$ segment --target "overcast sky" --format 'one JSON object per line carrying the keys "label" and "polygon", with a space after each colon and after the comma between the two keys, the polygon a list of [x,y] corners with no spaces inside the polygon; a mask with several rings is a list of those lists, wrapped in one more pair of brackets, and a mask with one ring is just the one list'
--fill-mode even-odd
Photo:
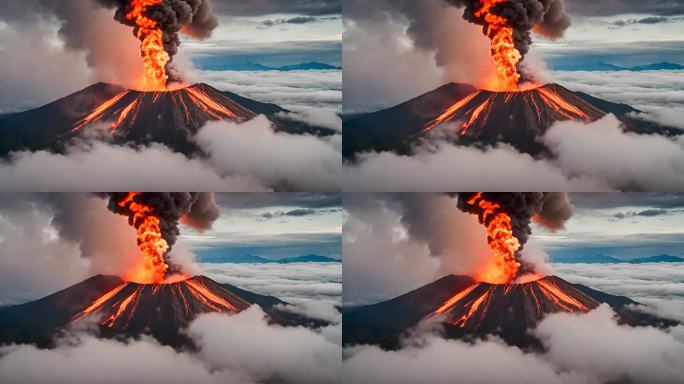
{"label": "overcast sky", "polygon": [[571,200],[575,208],[575,214],[567,223],[565,229],[554,234],[545,232],[540,228],[535,228],[534,236],[552,256],[560,257],[567,256],[589,256],[601,254],[621,258],[628,258],[652,256],[666,253],[671,255],[684,256],[684,195],[678,194],[626,193],[608,193],[606,194],[571,194]]}
{"label": "overcast sky", "polygon": [[340,194],[277,193],[235,194],[217,194],[217,200],[221,208],[221,215],[209,232],[200,233],[185,227],[181,238],[199,257],[201,261],[220,261],[222,256],[238,256],[253,255],[273,259],[314,254],[337,258],[341,257],[342,198]]}
{"label": "overcast sky", "polygon": [[665,61],[684,64],[684,0],[613,0],[600,2],[584,0],[565,0],[573,24],[566,32],[564,39],[554,42],[538,37],[534,49],[544,55],[550,63],[565,64],[607,62],[619,65],[639,65]]}
{"label": "overcast sky", "polygon": [[272,0],[246,1],[213,0],[214,8],[219,18],[219,27],[215,30],[211,39],[200,42],[185,38],[183,49],[199,67],[204,63],[215,63],[240,64],[248,62],[277,66],[315,61],[336,65],[341,65],[341,43],[342,37],[341,0],[333,1]]}

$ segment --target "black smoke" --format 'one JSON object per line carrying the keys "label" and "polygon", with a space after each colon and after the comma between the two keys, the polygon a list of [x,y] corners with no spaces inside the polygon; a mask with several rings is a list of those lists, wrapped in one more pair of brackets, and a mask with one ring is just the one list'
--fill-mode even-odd
{"label": "black smoke", "polygon": [[[177,53],[181,43],[179,35],[180,31],[196,38],[207,38],[218,25],[218,20],[213,13],[209,0],[164,0],[159,3],[151,6],[146,10],[146,16],[157,22],[163,33],[164,50],[170,55],[171,59],[167,65],[166,70],[170,82],[181,81],[180,76],[172,64],[173,58]],[[131,10],[131,0],[96,0],[99,4],[111,8],[115,8],[115,19],[123,24],[134,27],[134,34],[138,36],[138,29],[134,20],[130,20],[125,17]]]}
{"label": "black smoke", "polygon": [[[508,20],[508,26],[512,27],[515,47],[523,57],[527,54],[533,41],[531,34],[532,30],[550,38],[560,38],[571,23],[570,18],[565,9],[564,0],[506,0],[491,6],[491,13],[504,18]],[[479,0],[444,0],[455,7],[465,7],[463,18],[472,23],[483,26],[483,32],[487,35],[488,24],[484,17],[475,15],[483,8],[483,2]],[[518,71],[522,76],[521,80],[530,80],[530,75],[522,68],[522,59],[518,66]]]}
{"label": "black smoke", "polygon": [[[516,256],[518,259],[532,232],[531,224],[533,220],[539,224],[553,231],[561,229],[573,213],[573,208],[566,193],[552,193],[535,192],[531,193],[481,193],[482,199],[494,203],[500,207],[494,211],[507,214],[511,219],[513,234],[519,241],[521,246]],[[477,215],[479,222],[488,227],[494,215],[485,218],[483,209],[478,205],[469,203],[478,193],[458,193],[458,208],[464,212]],[[529,269],[523,265],[522,272]]]}
{"label": "black smoke", "polygon": [[[208,230],[219,215],[219,208],[215,201],[213,193],[183,193],[175,192],[157,193],[143,192],[134,196],[133,201],[137,203],[151,207],[155,216],[159,217],[161,234],[168,244],[169,248],[167,253],[170,252],[180,233],[179,225],[181,221],[199,230]],[[119,205],[128,195],[128,193],[108,193],[109,199],[108,208],[113,212],[128,217],[129,224],[137,228],[139,224],[134,221],[134,216],[129,203],[123,206]],[[177,266],[170,264],[169,273],[178,271]]]}

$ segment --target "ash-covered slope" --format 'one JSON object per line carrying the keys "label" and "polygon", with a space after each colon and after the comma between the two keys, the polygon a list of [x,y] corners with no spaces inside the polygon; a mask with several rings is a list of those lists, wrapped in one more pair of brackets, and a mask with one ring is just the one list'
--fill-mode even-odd
{"label": "ash-covered slope", "polygon": [[537,155],[545,150],[539,139],[554,122],[567,120],[589,122],[597,120],[609,113],[616,115],[628,128],[637,132],[657,132],[665,134],[681,133],[681,131],[636,119],[631,115],[639,111],[627,105],[614,103],[582,93],[571,91],[557,84],[549,84],[521,92],[494,92],[474,89],[470,86],[461,84],[449,84],[392,108],[357,117],[345,122],[343,150],[345,158],[352,158],[359,153],[371,151],[395,151],[401,153],[410,153],[411,146],[420,138],[442,125],[462,144],[484,144],[507,143],[526,153]]}
{"label": "ash-covered slope", "polygon": [[528,332],[546,315],[559,312],[584,313],[596,308],[602,303],[607,303],[621,316],[621,320],[633,325],[659,325],[672,323],[628,309],[628,305],[637,303],[625,297],[611,295],[580,285],[571,284],[553,275],[530,283],[500,285],[476,282],[469,277],[451,275],[392,300],[360,308],[343,316],[343,335],[345,344],[376,344],[388,348],[397,348],[402,334],[424,321],[435,321],[443,324],[448,338],[470,338],[496,334],[510,344],[525,347],[538,343]]}
{"label": "ash-covered slope", "polygon": [[93,136],[103,134],[116,144],[133,144],[161,143],[178,152],[192,154],[196,149],[191,137],[209,121],[221,120],[243,122],[263,113],[274,123],[275,129],[295,134],[307,133],[321,135],[334,134],[332,130],[313,126],[287,119],[288,111],[276,105],[258,102],[229,92],[221,92],[206,84],[198,84],[172,91],[162,92],[144,92],[124,89],[115,85],[98,83],[64,98],[39,108],[0,118],[0,156],[6,156],[10,151],[27,150],[61,150],[70,139],[83,134]]}
{"label": "ash-covered slope", "polygon": [[28,303],[6,308],[0,312],[0,343],[26,342],[49,346],[55,335],[65,327],[87,322],[93,322],[99,325],[102,334],[106,336],[150,334],[162,342],[171,345],[182,345],[188,342],[182,331],[198,315],[209,312],[238,313],[255,304],[259,305],[268,315],[272,322],[283,325],[320,325],[319,321],[308,319],[284,310],[279,306],[287,304],[274,297],[260,295],[226,284],[220,284],[204,276],[199,276],[168,284],[142,284],[126,282],[117,277],[98,275],[47,297]]}

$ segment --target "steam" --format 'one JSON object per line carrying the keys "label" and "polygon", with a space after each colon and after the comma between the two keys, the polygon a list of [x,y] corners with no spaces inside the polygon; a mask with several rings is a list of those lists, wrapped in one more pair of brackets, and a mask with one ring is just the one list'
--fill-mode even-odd
{"label": "steam", "polygon": [[[521,252],[532,233],[531,223],[534,221],[552,231],[560,230],[572,215],[573,208],[566,193],[552,193],[534,192],[532,193],[481,193],[482,199],[497,205],[495,213],[501,212],[507,214],[510,218],[513,235],[519,241],[520,245],[515,256],[520,261]],[[464,212],[477,215],[481,224],[488,226],[496,215],[486,213],[484,209],[478,204],[467,203],[479,193],[458,193],[458,208]],[[530,272],[532,266],[522,265],[521,272]]]}
{"label": "steam", "polygon": [[[209,0],[159,0],[159,3],[149,6],[146,11],[146,16],[157,23],[163,34],[163,48],[170,55],[170,60],[167,64],[166,71],[170,82],[176,82],[181,80],[180,75],[173,67],[172,62],[173,58],[177,53],[181,43],[178,35],[182,32],[193,37],[203,39],[209,37],[218,24],[218,20],[212,12]],[[116,9],[114,18],[122,24],[134,27],[134,35],[139,36],[139,29],[134,20],[126,17],[132,9],[132,0],[94,0],[106,7]]]}
{"label": "steam", "polygon": [[[569,15],[565,11],[564,0],[491,0],[487,1],[477,0],[444,0],[451,5],[465,8],[463,16],[469,22],[483,26],[483,33],[489,36],[491,23],[485,15],[479,12],[484,8],[490,6],[489,11],[493,15],[502,17],[507,20],[507,25],[513,29],[513,39],[514,45],[523,58],[528,53],[533,42],[531,32],[535,32],[552,39],[560,38],[571,23]],[[522,59],[517,66],[518,70],[523,76],[522,80],[530,80],[530,75],[522,68]]]}
{"label": "steam", "polygon": [[[213,193],[182,193],[178,192],[158,193],[143,192],[137,194],[132,198],[133,202],[152,208],[153,213],[159,220],[159,226],[161,235],[168,245],[165,255],[170,252],[180,233],[179,225],[181,221],[199,230],[205,230],[210,228],[214,221],[218,218],[220,210],[214,199]],[[129,218],[129,224],[137,228],[143,223],[135,218],[135,213],[130,204],[119,204],[130,195],[127,193],[110,193],[108,207],[110,211],[125,216]],[[170,265],[170,272],[176,272],[180,270],[178,266]]]}

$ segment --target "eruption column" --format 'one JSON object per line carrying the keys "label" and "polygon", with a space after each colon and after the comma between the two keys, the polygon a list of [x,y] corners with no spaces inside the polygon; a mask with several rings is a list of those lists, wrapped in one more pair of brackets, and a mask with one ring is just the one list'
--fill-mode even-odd
{"label": "eruption column", "polygon": [[144,83],[146,87],[152,87],[153,89],[162,90],[166,89],[168,78],[166,71],[166,67],[171,58],[164,48],[163,32],[159,24],[154,20],[145,15],[151,6],[161,3],[163,0],[131,0],[131,10],[125,15],[126,19],[135,23],[136,27],[136,36],[142,41],[141,48],[141,54],[143,58],[145,70],[145,74]]}
{"label": "eruption column", "polygon": [[508,0],[481,0],[482,5],[480,9],[474,12],[474,16],[479,19],[483,19],[485,23],[485,33],[491,40],[491,53],[494,59],[497,72],[497,88],[505,90],[516,90],[521,77],[517,69],[517,65],[522,59],[522,55],[515,46],[513,35],[513,29],[509,24],[509,19],[495,14],[491,12],[492,7],[498,4],[506,2]]}
{"label": "eruption column", "polygon": [[479,216],[480,221],[487,226],[488,240],[489,245],[493,252],[495,259],[495,266],[484,271],[480,276],[480,280],[498,284],[509,283],[517,277],[520,268],[520,264],[516,259],[516,254],[521,246],[519,240],[514,236],[511,221],[511,217],[500,209],[500,205],[489,201],[483,198],[482,193],[478,193],[466,202],[471,206],[478,206],[483,210]]}
{"label": "eruption column", "polygon": [[162,283],[170,266],[165,262],[164,257],[169,248],[167,241],[162,236],[159,217],[155,215],[153,208],[147,205],[136,202],[135,197],[141,194],[136,192],[131,192],[122,200],[118,202],[119,207],[129,209],[133,214],[129,218],[129,223],[135,227],[137,232],[137,240],[139,249],[144,259],[146,280],[156,283]]}

